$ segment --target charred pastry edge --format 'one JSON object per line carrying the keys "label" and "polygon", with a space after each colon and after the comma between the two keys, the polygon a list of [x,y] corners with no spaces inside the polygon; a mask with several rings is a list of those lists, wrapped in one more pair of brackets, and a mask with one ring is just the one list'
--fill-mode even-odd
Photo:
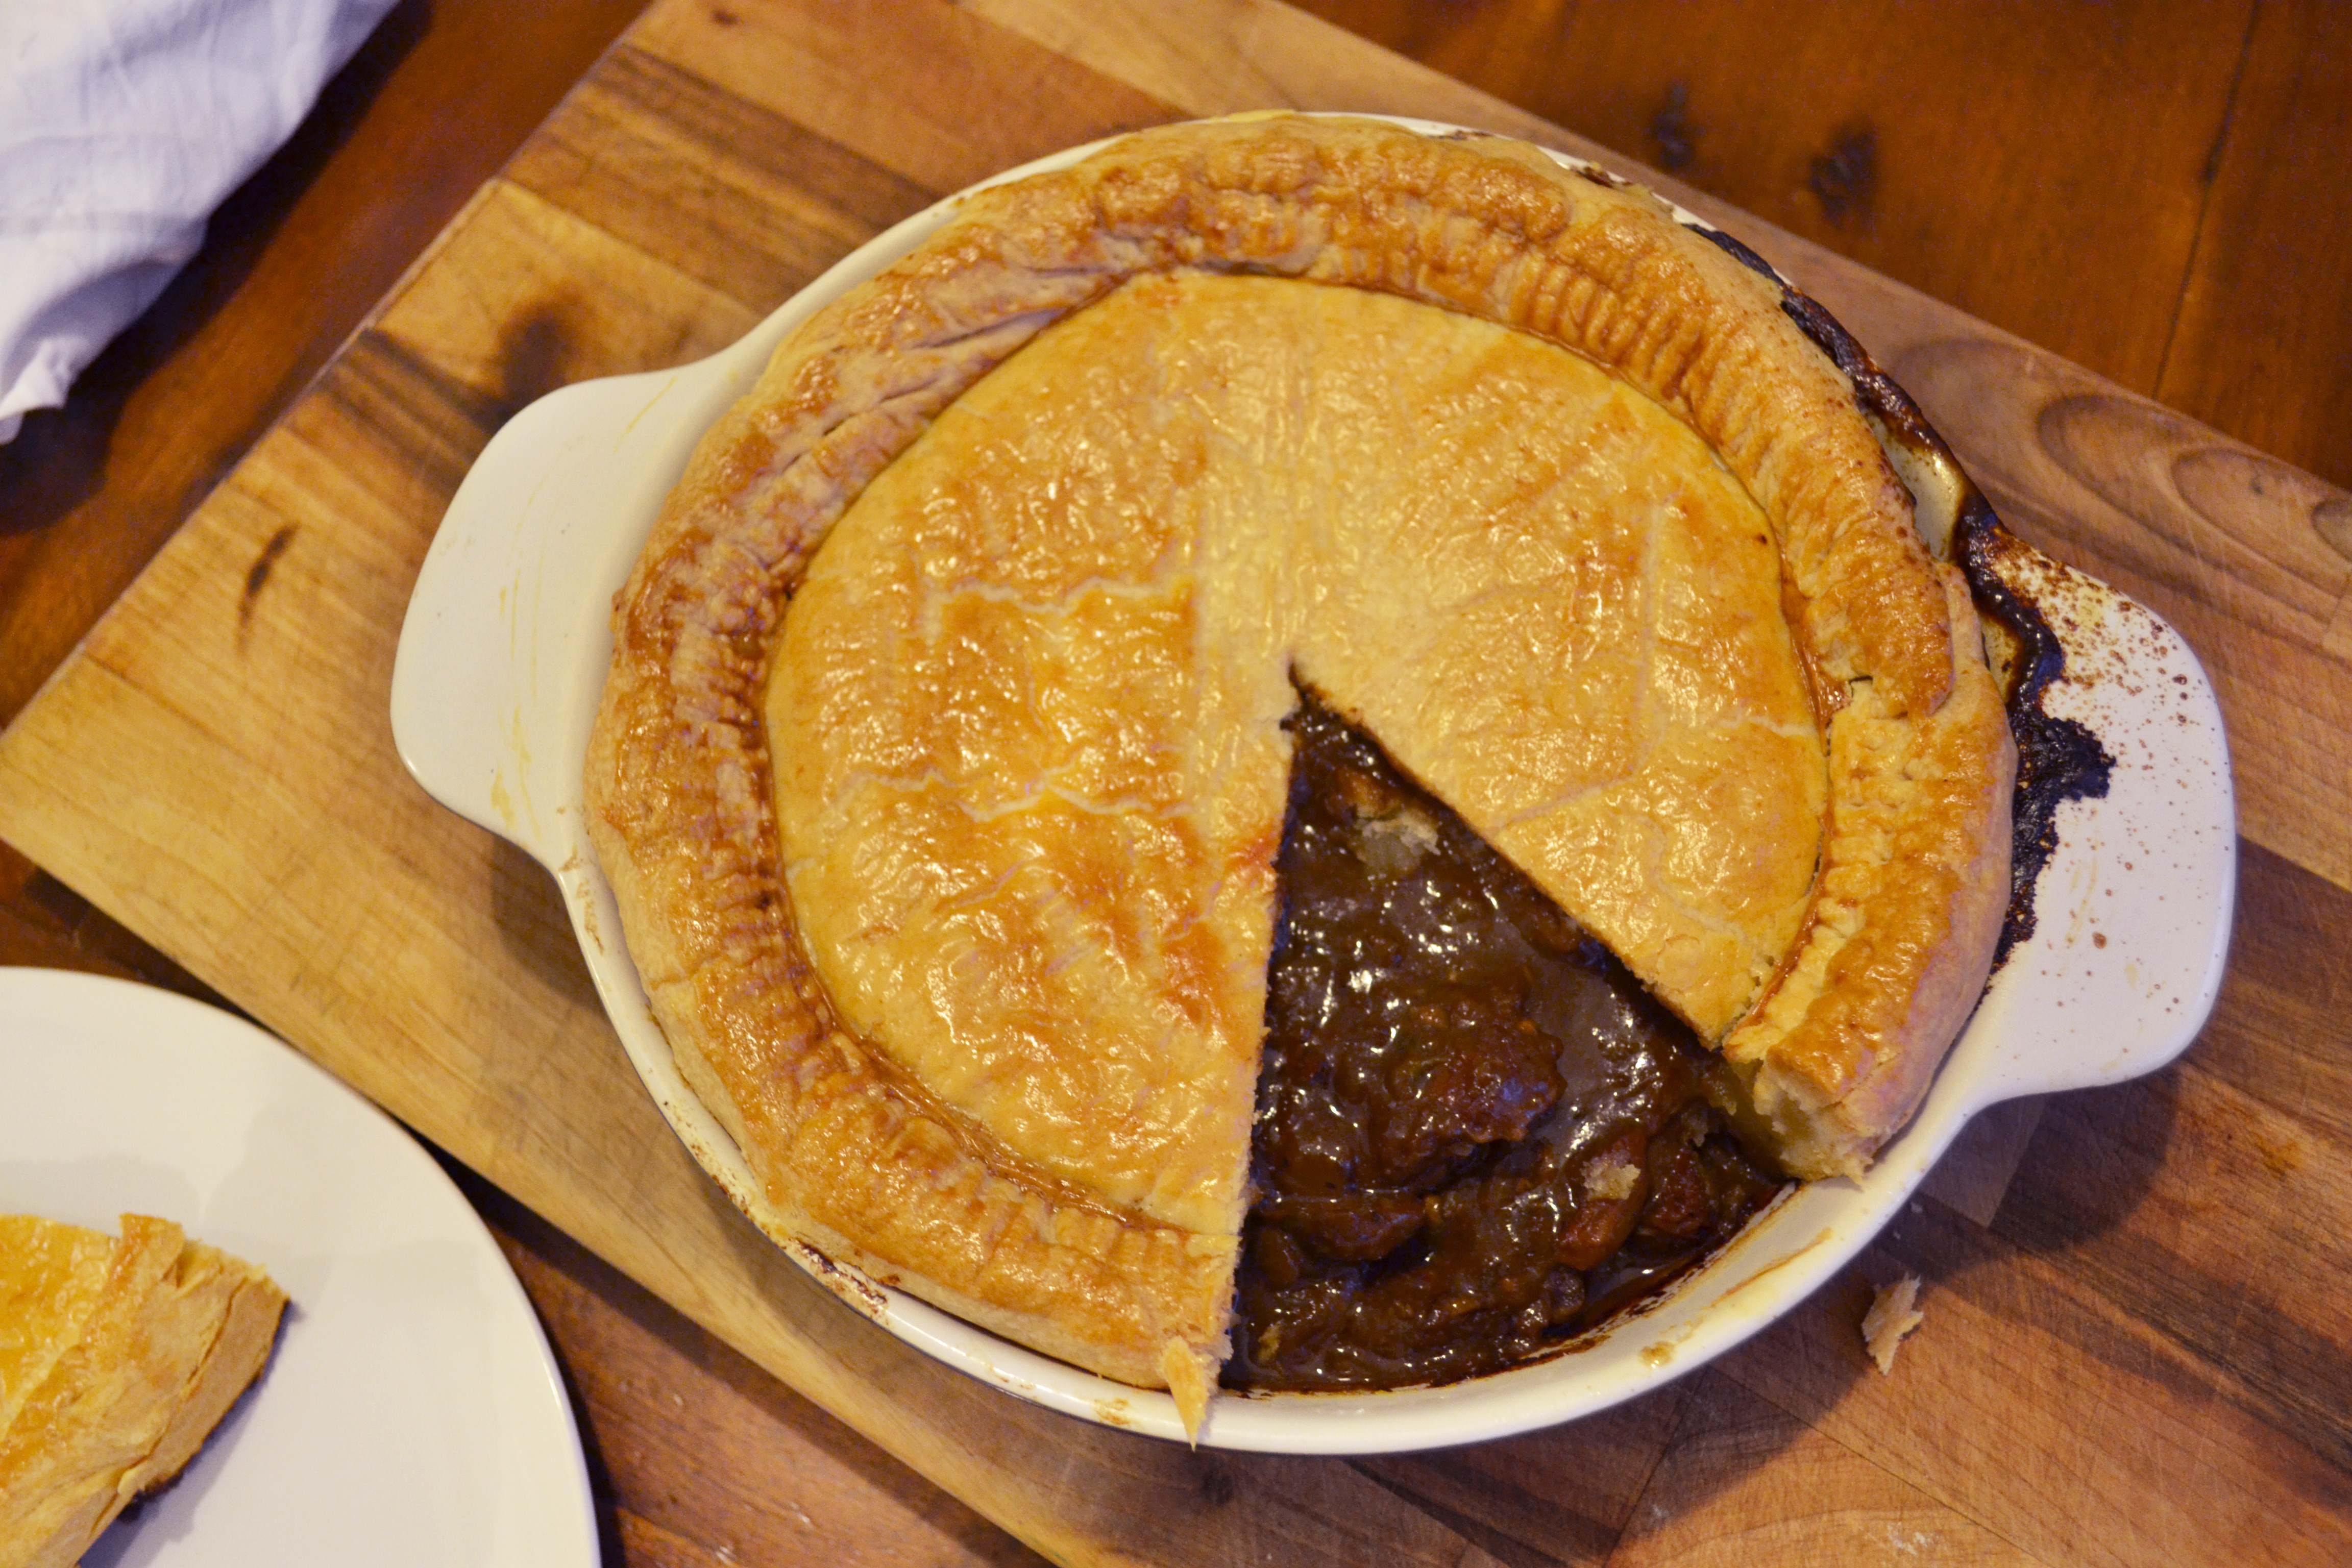
{"label": "charred pastry edge", "polygon": [[[1006,197],[985,191],[916,254],[822,310],[784,342],[755,390],[704,437],[615,606],[614,663],[590,743],[587,822],[659,1021],[688,1079],[738,1143],[785,1228],[996,1331],[1127,1382],[1172,1385],[1188,1428],[1196,1428],[1224,1341],[1235,1237],[1195,1235],[1057,1200],[976,1154],[994,1141],[937,1105],[839,1026],[808,964],[775,865],[768,758],[756,696],[768,643],[808,558],[856,492],[967,386],[1046,324],[1139,273],[1199,265],[1383,290],[1531,331],[1600,363],[1698,428],[1783,529],[1784,572],[1813,580],[1796,595],[1825,727],[1856,679],[1900,722],[1943,708],[1963,650],[1937,589],[1873,567],[1913,561],[1938,574],[1911,523],[1912,499],[1885,449],[1843,434],[1827,411],[1853,395],[1853,382],[1811,340],[1776,335],[1764,287],[1704,264],[1664,201],[1609,176],[1580,179],[1608,194],[1596,216],[1568,194],[1576,174],[1534,147],[1497,139],[1463,170],[1422,155],[1445,143],[1376,121],[1259,116],[1139,133],[1076,167],[1003,190],[1042,191],[1042,211],[1004,227]],[[1908,1116],[1981,987],[1993,932],[1971,980],[1927,1060],[1883,1079],[1863,1132],[1838,1129],[1838,1159],[1791,1162],[1801,1175],[1854,1167]],[[1771,1126],[1842,1108],[1876,1068],[1874,1042],[1847,1034],[1827,1077],[1787,1089],[1749,1063]],[[1413,217],[1463,211],[1433,199],[1476,186],[1469,229],[1416,229]],[[1322,205],[1263,205],[1276,191],[1313,191]],[[1534,262],[1532,279],[1493,271],[1501,252]],[[1854,595],[1886,596],[1875,614],[1849,618]],[[1028,291],[975,312],[1009,280]],[[1339,175],[1395,177],[1358,191]],[[1663,267],[1639,294],[1616,289]]]}
{"label": "charred pastry edge", "polygon": [[1984,499],[1970,489],[1954,532],[1962,568],[1969,577],[1980,612],[2009,633],[2017,645],[2009,660],[2007,708],[2020,758],[2013,805],[2011,900],[1994,959],[1996,971],[2018,943],[2029,939],[2036,930],[2035,893],[2039,879],[2057,847],[2056,813],[2069,800],[2105,797],[2115,760],[2094,731],[2080,721],[2049,713],[2042,705],[2046,691],[2065,671],[2065,647],[2037,605],[2001,577],[1997,565],[2002,555],[2031,549],[2005,529]]}

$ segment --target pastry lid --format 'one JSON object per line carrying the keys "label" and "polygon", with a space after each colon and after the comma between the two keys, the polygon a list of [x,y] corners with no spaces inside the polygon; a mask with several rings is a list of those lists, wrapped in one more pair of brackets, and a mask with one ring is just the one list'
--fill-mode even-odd
{"label": "pastry lid", "polygon": [[[1832,1276],[1892,1218],[1974,1113],[2014,1097],[2120,1081],[2163,1067],[2195,1039],[2217,997],[2230,930],[2237,841],[2227,746],[2213,690],[2187,643],[2150,610],[2008,535],[1915,405],[1820,307],[1781,281],[1788,311],[1848,374],[1916,504],[1932,552],[1969,565],[1980,599],[2013,597],[2027,631],[1999,651],[2026,667],[2028,724],[2043,726],[2062,763],[2039,786],[2053,847],[2030,890],[2033,929],[2015,941],[1916,1115],[1863,1178],[1815,1182],[1789,1193],[1722,1252],[1654,1303],[1547,1359],[1448,1387],[1360,1394],[1224,1395],[1213,1402],[1200,1441],[1234,1449],[1328,1454],[1396,1451],[1501,1436],[1598,1411],[1679,1375],[1756,1332]],[[395,742],[408,770],[436,799],[540,859],[559,880],[595,984],[632,1062],[673,1130],[740,1207],[841,1300],[923,1352],[1034,1402],[1108,1425],[1179,1439],[1184,1435],[1171,1396],[1118,1384],[1016,1346],[824,1258],[785,1234],[730,1139],[682,1080],[619,934],[619,920],[584,828],[582,766],[612,651],[609,608],[698,440],[754,384],[780,341],[814,311],[907,254],[946,223],[968,191],[917,214],[852,253],[727,350],[693,365],[566,386],[521,411],[487,447],[454,498],[422,569],[402,631],[391,694]],[[2110,758],[2104,796],[2066,798],[2066,754]],[[1099,148],[1097,142],[1004,173],[987,186],[1070,165]],[[1778,280],[1761,258],[1677,207],[1674,216]],[[1423,135],[1476,137],[1460,127],[1397,120]],[[1625,183],[1596,166],[1554,153],[1561,163],[1613,184]]]}

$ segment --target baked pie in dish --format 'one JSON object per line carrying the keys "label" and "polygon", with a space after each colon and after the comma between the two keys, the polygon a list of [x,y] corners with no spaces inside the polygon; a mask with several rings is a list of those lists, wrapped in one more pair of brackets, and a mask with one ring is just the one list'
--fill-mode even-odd
{"label": "baked pie in dish", "polygon": [[[1647,195],[1507,141],[1429,137],[1374,121],[1272,115],[1144,132],[1069,167],[976,193],[929,242],[804,322],[698,451],[614,607],[615,652],[586,768],[589,826],[637,968],[685,1079],[734,1140],[791,1234],[992,1331],[1122,1382],[1169,1388],[1193,1426],[1225,1364],[1253,1182],[1264,1189],[1251,1279],[1418,1267],[1548,1196],[1525,1301],[1415,1297],[1420,1321],[1503,1314],[1505,1346],[1580,1323],[1597,1239],[1635,1234],[1676,1191],[1720,1227],[1755,1206],[1771,1178],[1856,1173],[1910,1115],[1983,987],[2009,902],[2014,748],[1967,582],[1930,554],[1855,385],[1767,278]],[[1312,923],[1297,873],[1328,816],[1390,915],[1447,879],[1512,916],[1484,944],[1622,967],[1618,1004],[1680,1029],[1674,1103],[1582,1079],[1547,1046],[1572,1026],[1466,943],[1385,1004],[1363,1060],[1266,1079],[1270,980]],[[1395,924],[1351,926],[1354,960],[1320,1003],[1407,970]],[[1336,746],[1324,797],[1301,794],[1293,756]],[[1303,1143],[1286,1131],[1335,1116],[1354,1129]],[[1381,1080],[1370,1096],[1328,1093],[1335,1073]],[[1517,1194],[1482,1207],[1454,1195],[1465,1182]],[[1280,1359],[1261,1331],[1234,1364]]]}

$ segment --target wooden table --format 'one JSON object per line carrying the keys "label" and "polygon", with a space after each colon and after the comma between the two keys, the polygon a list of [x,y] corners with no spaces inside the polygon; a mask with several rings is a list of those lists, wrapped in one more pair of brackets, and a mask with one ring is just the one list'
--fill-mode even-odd
{"label": "wooden table", "polygon": [[[2320,5],[2099,8],[1680,6],[1641,16],[1532,1],[1322,4],[1331,17],[1518,101],[1517,110],[1292,12],[1246,0],[662,0],[599,60],[633,4],[403,5],[282,159],[230,204],[206,256],[75,395],[0,458],[0,832],[57,875],[0,852],[0,959],[111,970],[226,996],[373,1094],[489,1178],[467,1178],[545,1316],[581,1405],[614,1562],[1026,1561],[1131,1562],[2339,1562],[2352,1559],[2352,429],[2339,417],[2352,377],[2352,193],[2339,173],[2352,122],[2352,27]],[[1844,314],[1920,395],[2019,529],[2159,607],[2208,658],[2233,728],[2245,837],[2237,944],[2220,1013],[2185,1062],[2146,1081],[1985,1117],[1889,1236],[1783,1326],[1690,1378],[1595,1421],[1484,1447],[1348,1464],[1192,1455],[1042,1415],[928,1366],[835,1306],[747,1240],[631,1090],[542,875],[418,796],[392,765],[381,696],[406,582],[463,463],[513,407],[562,381],[689,358],[731,335],[867,232],[982,173],[1123,125],[1283,102],[1416,112],[1557,139],[1528,109],[1662,164],[1795,233],[1730,220]],[[1854,1327],[1872,1280],[1921,1273],[1929,1323],[1885,1380],[1864,1368]],[[2105,381],[1884,283],[1832,251],[1920,285],[2106,376]],[[36,703],[28,700],[167,536],[173,542]],[[456,208],[583,71],[588,79],[461,216]],[[420,250],[425,256],[315,383],[310,376]],[[2230,441],[2133,394],[2154,396],[2312,471]]]}

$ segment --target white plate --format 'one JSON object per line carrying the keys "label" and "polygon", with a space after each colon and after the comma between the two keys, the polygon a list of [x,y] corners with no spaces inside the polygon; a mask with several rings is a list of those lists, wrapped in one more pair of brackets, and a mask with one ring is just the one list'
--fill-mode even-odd
{"label": "white plate", "polygon": [[536,1318],[506,1261],[464,1197],[418,1143],[383,1113],[279,1041],[230,1015],[170,993],[97,976],[0,968],[0,1212],[29,1213],[115,1233],[126,1211],[172,1219],[195,1237],[264,1267],[290,1299],[272,1363],[177,1482],[116,1523],[83,1560],[84,1568],[253,1568],[265,1564],[458,1568],[593,1568],[599,1560],[590,1493],[570,1405]]}
{"label": "white plate", "polygon": [[[2039,881],[2037,932],[2012,951],[1914,1120],[1861,1181],[1815,1182],[1793,1193],[1650,1310],[1622,1319],[1578,1352],[1444,1388],[1362,1394],[1218,1398],[1200,1437],[1204,1446],[1284,1452],[1377,1453],[1496,1437],[1588,1414],[1645,1391],[1738,1344],[1824,1282],[1878,1233],[1975,1112],[2009,1098],[2119,1081],[2163,1067],[2192,1041],[2217,997],[2231,924],[2236,848],[2233,792],[2219,706],[2193,651],[2158,616],[2108,586],[2028,552],[2001,568],[2045,605],[2068,651],[2068,674],[2047,693],[2046,710],[2089,725],[2116,763],[2107,796],[2066,803],[2056,819],[2061,845]],[[460,486],[424,564],[404,626],[391,692],[394,736],[404,764],[430,794],[538,858],[559,880],[606,1009],[635,1068],[674,1130],[742,1209],[773,1236],[782,1231],[739,1152],[681,1079],[618,932],[619,921],[582,821],[584,751],[611,656],[609,609],[699,436],[753,384],[777,342],[814,311],[908,253],[952,216],[961,194],[912,216],[850,255],[726,351],[683,368],[578,384],[541,399],[502,427]],[[1181,1439],[1174,1403],[1039,1356],[787,1243],[805,1268],[845,1302],[924,1352],[1034,1402],[1090,1420]],[[1094,147],[1074,148],[984,182],[991,185],[1075,163]],[[1397,121],[1428,135],[1476,134],[1426,121]]]}

